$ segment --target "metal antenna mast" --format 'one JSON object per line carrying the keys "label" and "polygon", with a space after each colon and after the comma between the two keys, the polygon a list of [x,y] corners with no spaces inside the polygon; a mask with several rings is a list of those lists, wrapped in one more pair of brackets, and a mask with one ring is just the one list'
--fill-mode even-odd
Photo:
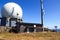
{"label": "metal antenna mast", "polygon": [[43,33],[44,31],[44,22],[43,24],[44,16],[43,18],[44,14],[44,10],[43,5],[43,0],[40,0],[40,4],[41,10],[41,22],[43,29]]}

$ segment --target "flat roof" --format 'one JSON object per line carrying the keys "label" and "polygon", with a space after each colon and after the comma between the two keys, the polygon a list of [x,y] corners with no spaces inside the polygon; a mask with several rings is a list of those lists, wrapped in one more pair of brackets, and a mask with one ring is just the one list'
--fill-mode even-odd
{"label": "flat roof", "polygon": [[31,26],[35,25],[38,26],[42,26],[42,24],[38,23],[27,23],[23,22],[18,24],[22,25],[26,25]]}

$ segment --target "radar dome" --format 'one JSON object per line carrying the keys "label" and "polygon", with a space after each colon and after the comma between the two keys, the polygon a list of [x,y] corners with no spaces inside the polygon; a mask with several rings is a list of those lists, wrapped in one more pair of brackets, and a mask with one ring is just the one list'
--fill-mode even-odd
{"label": "radar dome", "polygon": [[2,7],[1,14],[2,12],[2,17],[7,17],[14,18],[18,18],[22,19],[22,8],[17,4],[13,2],[9,2],[11,3],[7,3]]}

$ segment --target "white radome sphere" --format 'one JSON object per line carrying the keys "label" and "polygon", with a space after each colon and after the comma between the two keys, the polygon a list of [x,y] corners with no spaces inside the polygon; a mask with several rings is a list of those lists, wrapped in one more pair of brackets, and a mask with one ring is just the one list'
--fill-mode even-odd
{"label": "white radome sphere", "polygon": [[[14,18],[18,18],[22,19],[22,8],[17,4],[13,2],[11,2],[6,4],[2,7],[1,14],[2,12],[2,17],[7,17],[8,18],[9,17]],[[18,14],[18,15],[17,16],[17,14]]]}

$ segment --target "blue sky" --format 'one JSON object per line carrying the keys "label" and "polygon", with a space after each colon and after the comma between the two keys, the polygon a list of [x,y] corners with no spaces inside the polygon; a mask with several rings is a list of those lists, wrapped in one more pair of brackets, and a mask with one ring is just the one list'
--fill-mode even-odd
{"label": "blue sky", "polygon": [[[22,7],[23,11],[23,21],[26,22],[37,23],[41,23],[41,17],[40,4],[40,0],[0,0],[0,12],[1,14],[1,9],[3,5],[9,2],[14,2],[18,4]],[[55,25],[59,26],[57,27],[60,28],[60,21],[59,23],[60,19],[59,20],[60,16],[60,0],[43,0],[44,8],[44,12],[45,10],[44,15],[44,26],[50,28],[51,29],[52,28],[53,29]]]}

